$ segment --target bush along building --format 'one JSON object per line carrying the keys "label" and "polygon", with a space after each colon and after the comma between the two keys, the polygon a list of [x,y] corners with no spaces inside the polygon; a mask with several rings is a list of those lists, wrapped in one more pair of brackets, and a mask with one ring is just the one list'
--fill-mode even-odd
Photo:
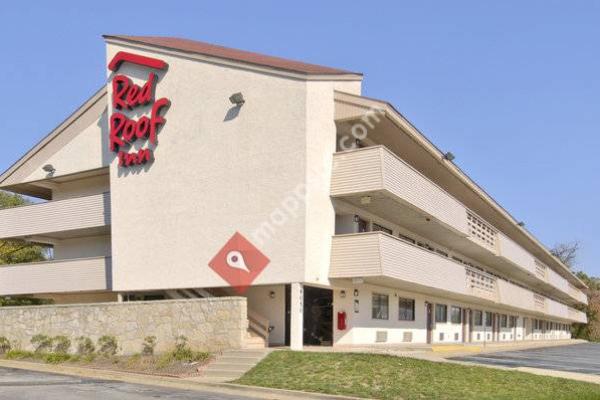
{"label": "bush along building", "polygon": [[[52,246],[52,261],[0,267],[0,295],[52,299],[56,304],[145,302],[145,314],[169,300],[240,296],[246,299],[246,312],[236,314],[247,320],[248,337],[263,345],[288,345],[297,350],[304,345],[340,346],[385,343],[470,343],[569,339],[571,323],[586,323],[586,316],[574,307],[586,303],[585,284],[455,164],[452,154],[441,152],[388,102],[361,96],[362,74],[176,38],[107,36],[107,84],[0,176],[0,189],[40,199],[37,203],[0,211],[0,238]],[[221,305],[201,311],[227,314]]]}

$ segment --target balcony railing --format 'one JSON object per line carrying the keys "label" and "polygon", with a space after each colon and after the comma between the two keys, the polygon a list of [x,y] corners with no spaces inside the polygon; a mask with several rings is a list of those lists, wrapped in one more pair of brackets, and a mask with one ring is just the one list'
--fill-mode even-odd
{"label": "balcony railing", "polygon": [[507,236],[493,227],[432,181],[383,146],[374,146],[354,150],[335,153],[334,158],[331,191],[332,197],[350,197],[377,192],[390,195],[401,203],[406,203],[456,231],[462,236],[497,255],[503,264],[526,271],[529,275],[551,285],[575,300],[586,303],[586,296],[576,290],[569,290],[567,280],[549,268],[545,272],[541,270],[534,257],[526,250]]}
{"label": "balcony railing", "polygon": [[50,233],[101,227],[111,225],[110,192],[95,195],[79,197],[0,210],[0,238],[14,238],[41,235]]}
{"label": "balcony railing", "polygon": [[442,189],[383,146],[375,146],[356,150],[334,154],[333,173],[331,191],[332,197],[338,197],[376,191],[385,191],[423,211],[439,221],[461,232],[466,236],[468,231],[466,216],[466,208],[459,202]]}
{"label": "balcony railing", "polygon": [[527,289],[479,270],[473,269],[441,255],[382,232],[370,232],[333,236],[330,274],[329,278],[364,278],[390,279],[390,284],[398,284],[421,291],[425,288],[451,293],[469,301],[477,302],[483,300],[533,313],[544,314],[550,317],[575,320],[580,320],[582,315],[570,313],[567,306],[535,293]]}
{"label": "balcony railing", "polygon": [[0,266],[0,295],[18,295],[48,293],[56,293],[111,290],[111,257],[94,257],[88,258],[59,260],[27,264],[20,264],[5,266]]}

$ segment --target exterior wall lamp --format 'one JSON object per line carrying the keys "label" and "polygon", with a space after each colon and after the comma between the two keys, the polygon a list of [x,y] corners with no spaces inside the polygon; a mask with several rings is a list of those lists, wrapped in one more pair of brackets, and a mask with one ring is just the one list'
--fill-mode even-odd
{"label": "exterior wall lamp", "polygon": [[53,166],[52,164],[47,164],[42,167],[42,170],[48,173],[49,174],[54,174],[54,173],[56,170]]}
{"label": "exterior wall lamp", "polygon": [[242,93],[240,92],[236,93],[235,93],[229,97],[230,102],[236,106],[241,107],[245,102],[245,100]]}
{"label": "exterior wall lamp", "polygon": [[269,298],[274,299],[275,299],[276,295],[274,291],[270,291],[269,294]]}
{"label": "exterior wall lamp", "polygon": [[341,290],[340,293],[340,298],[345,298],[346,296],[346,292],[345,290]]}
{"label": "exterior wall lamp", "polygon": [[454,154],[450,152],[446,152],[443,157],[445,159],[449,161],[453,161],[455,159],[455,155]]}

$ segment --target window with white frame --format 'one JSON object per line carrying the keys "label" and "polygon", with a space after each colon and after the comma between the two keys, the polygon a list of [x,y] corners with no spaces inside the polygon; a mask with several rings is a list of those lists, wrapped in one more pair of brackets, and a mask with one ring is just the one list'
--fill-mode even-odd
{"label": "window with white frame", "polygon": [[399,306],[399,320],[406,321],[415,321],[415,302],[413,299],[399,298],[398,302]]}
{"label": "window with white frame", "polygon": [[389,296],[384,294],[374,293],[372,295],[372,319],[386,320],[390,319],[389,318]]}
{"label": "window with white frame", "polygon": [[447,305],[440,304],[436,304],[435,311],[435,322],[444,323],[448,322],[447,321]]}

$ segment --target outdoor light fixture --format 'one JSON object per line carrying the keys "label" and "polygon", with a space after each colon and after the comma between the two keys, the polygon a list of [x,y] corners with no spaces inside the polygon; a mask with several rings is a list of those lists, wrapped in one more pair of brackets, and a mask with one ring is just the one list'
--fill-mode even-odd
{"label": "outdoor light fixture", "polygon": [[56,171],[52,164],[47,164],[42,167],[43,171],[48,172],[46,173],[52,174]]}
{"label": "outdoor light fixture", "polygon": [[525,226],[525,223],[522,221],[521,221],[517,223],[518,226],[523,227]]}
{"label": "outdoor light fixture", "polygon": [[358,215],[354,215],[353,220],[355,223],[361,222],[360,221],[360,217]]}
{"label": "outdoor light fixture", "polygon": [[446,152],[443,157],[445,159],[449,161],[453,161],[455,158],[454,154],[450,152]]}
{"label": "outdoor light fixture", "polygon": [[230,102],[235,105],[239,107],[243,105],[245,102],[245,100],[242,93],[240,92],[236,93],[235,93],[229,97]]}
{"label": "outdoor light fixture", "polygon": [[270,291],[269,293],[269,297],[272,299],[274,299],[276,295],[274,291]]}
{"label": "outdoor light fixture", "polygon": [[365,196],[361,197],[360,201],[362,205],[366,205],[370,204],[372,199],[371,196]]}
{"label": "outdoor light fixture", "polygon": [[358,289],[354,289],[354,297],[358,297],[359,293],[359,290]]}
{"label": "outdoor light fixture", "polygon": [[340,296],[341,298],[345,298],[346,296],[346,292],[345,290],[341,290],[340,292]]}

